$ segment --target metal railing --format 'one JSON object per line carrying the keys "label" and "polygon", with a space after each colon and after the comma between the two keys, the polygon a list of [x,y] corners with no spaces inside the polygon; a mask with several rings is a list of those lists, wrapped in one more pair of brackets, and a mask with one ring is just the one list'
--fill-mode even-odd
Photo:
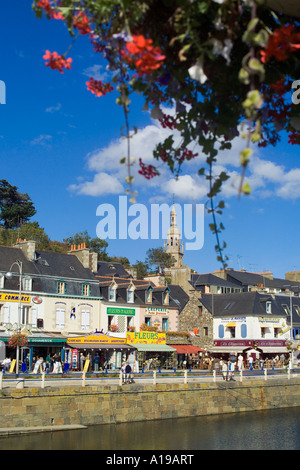
{"label": "metal railing", "polygon": [[300,368],[285,368],[277,369],[273,368],[271,369],[255,369],[251,370],[245,369],[238,371],[229,372],[201,370],[161,370],[142,371],[138,373],[134,372],[128,377],[120,371],[88,372],[74,372],[55,374],[51,373],[33,374],[19,374],[19,375],[0,372],[0,391],[5,384],[14,384],[16,388],[24,388],[24,384],[38,383],[41,388],[45,388],[46,384],[51,384],[54,380],[57,386],[61,382],[62,385],[76,381],[80,383],[84,388],[90,380],[97,383],[116,383],[121,386],[132,381],[136,383],[142,383],[146,381],[155,385],[159,382],[170,381],[187,384],[189,382],[206,381],[210,382],[225,381],[237,381],[242,382],[246,379],[262,378],[266,381],[271,378],[278,377],[289,379],[300,375]]}

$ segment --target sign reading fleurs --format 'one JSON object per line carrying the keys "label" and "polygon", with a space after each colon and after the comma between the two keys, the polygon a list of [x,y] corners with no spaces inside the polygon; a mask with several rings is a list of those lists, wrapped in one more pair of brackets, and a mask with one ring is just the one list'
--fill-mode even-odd
{"label": "sign reading fleurs", "polygon": [[133,332],[127,333],[126,338],[128,343],[134,344],[138,343],[151,344],[166,344],[166,335],[165,333],[161,333],[146,331],[142,331],[140,332]]}

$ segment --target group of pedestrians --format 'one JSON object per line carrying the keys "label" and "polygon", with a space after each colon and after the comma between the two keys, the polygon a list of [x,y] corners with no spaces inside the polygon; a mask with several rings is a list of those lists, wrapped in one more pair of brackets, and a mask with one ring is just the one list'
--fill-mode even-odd
{"label": "group of pedestrians", "polygon": [[123,362],[121,367],[123,379],[123,384],[130,384],[134,383],[132,371],[132,369],[129,363],[127,362]]}
{"label": "group of pedestrians", "polygon": [[235,363],[230,361],[228,361],[221,359],[220,363],[221,369],[222,370],[223,380],[228,381],[234,381],[235,379],[233,377],[234,372],[235,368]]}

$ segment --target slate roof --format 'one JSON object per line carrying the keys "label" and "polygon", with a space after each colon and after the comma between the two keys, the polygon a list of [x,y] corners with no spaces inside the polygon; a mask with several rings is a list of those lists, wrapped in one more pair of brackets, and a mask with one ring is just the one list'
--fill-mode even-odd
{"label": "slate roof", "polygon": [[232,283],[240,286],[246,288],[249,286],[254,286],[261,285],[268,288],[272,289],[285,289],[284,285],[285,286],[290,285],[300,286],[300,282],[291,281],[284,279],[277,278],[271,279],[267,277],[257,273],[252,273],[244,271],[237,271],[231,270],[233,271],[228,271],[227,276],[227,280]]}
{"label": "slate roof", "polygon": [[[115,278],[104,276],[95,276],[99,279],[99,283],[101,290],[101,295],[104,300],[108,301],[108,289],[112,282],[117,283],[116,302],[110,302],[111,305],[118,304],[122,304],[126,303],[130,309],[130,305],[143,306],[148,305],[154,307],[168,307],[178,308],[179,312],[184,308],[190,298],[181,287],[177,285],[160,286],[160,287],[155,286],[151,281],[121,278]],[[134,284],[135,288],[134,293],[134,303],[127,303],[127,290],[130,284]],[[152,289],[152,304],[145,304],[145,293],[149,285]],[[162,295],[167,287],[169,290],[169,305],[164,305]]]}
{"label": "slate roof", "polygon": [[[11,265],[18,259],[23,263],[22,270],[24,276],[29,275],[32,279],[32,292],[49,293],[56,293],[57,289],[57,281],[61,280],[65,281],[66,290],[65,295],[82,295],[82,284],[86,282],[90,283],[90,296],[99,297],[99,286],[92,272],[84,267],[75,255],[41,251],[36,251],[36,259],[30,262],[20,248],[15,248],[0,246],[0,272],[5,273],[10,270]],[[14,276],[11,280],[5,279],[4,290],[18,290],[18,276]],[[19,270],[17,266],[13,266],[11,270],[14,273],[19,274]]]}
{"label": "slate roof", "polygon": [[[215,295],[209,294],[204,294],[199,300],[210,312],[215,317],[252,316],[275,316],[286,317],[289,324],[290,320],[290,315],[286,313],[283,304],[290,308],[290,296],[288,295],[262,293],[256,292],[247,292],[227,294],[219,294]],[[300,311],[300,298],[294,295],[292,298],[293,322],[293,326],[300,327],[300,317],[296,310],[298,306]],[[271,314],[266,313],[266,303],[271,301]]]}
{"label": "slate roof", "polygon": [[208,285],[215,286],[233,288],[237,288],[238,286],[234,283],[230,282],[227,280],[221,278],[211,273],[201,274],[195,274],[195,273],[191,275],[191,280],[189,281],[193,286],[196,289],[202,286]]}
{"label": "slate roof", "polygon": [[98,261],[98,265],[97,274],[101,276],[112,276],[126,278],[130,278],[132,277],[125,269],[120,263],[114,262]]}

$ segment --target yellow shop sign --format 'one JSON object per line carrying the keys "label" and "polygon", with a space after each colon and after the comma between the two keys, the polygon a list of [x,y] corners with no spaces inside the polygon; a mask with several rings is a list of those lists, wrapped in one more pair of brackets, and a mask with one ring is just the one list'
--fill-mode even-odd
{"label": "yellow shop sign", "polygon": [[[0,301],[5,302],[19,302],[19,296],[18,294],[6,293],[0,293]],[[31,299],[31,297],[27,295],[21,295],[21,302],[24,303],[30,303]]]}
{"label": "yellow shop sign", "polygon": [[139,343],[148,344],[166,344],[166,334],[164,333],[160,333],[148,331],[142,331],[140,332],[133,332],[127,333],[126,338],[128,343],[133,344]]}
{"label": "yellow shop sign", "polygon": [[67,339],[67,343],[78,344],[96,344],[94,345],[101,344],[125,344],[127,339],[123,338],[113,337],[102,334],[95,335],[91,334],[91,335],[79,337],[68,337]]}

